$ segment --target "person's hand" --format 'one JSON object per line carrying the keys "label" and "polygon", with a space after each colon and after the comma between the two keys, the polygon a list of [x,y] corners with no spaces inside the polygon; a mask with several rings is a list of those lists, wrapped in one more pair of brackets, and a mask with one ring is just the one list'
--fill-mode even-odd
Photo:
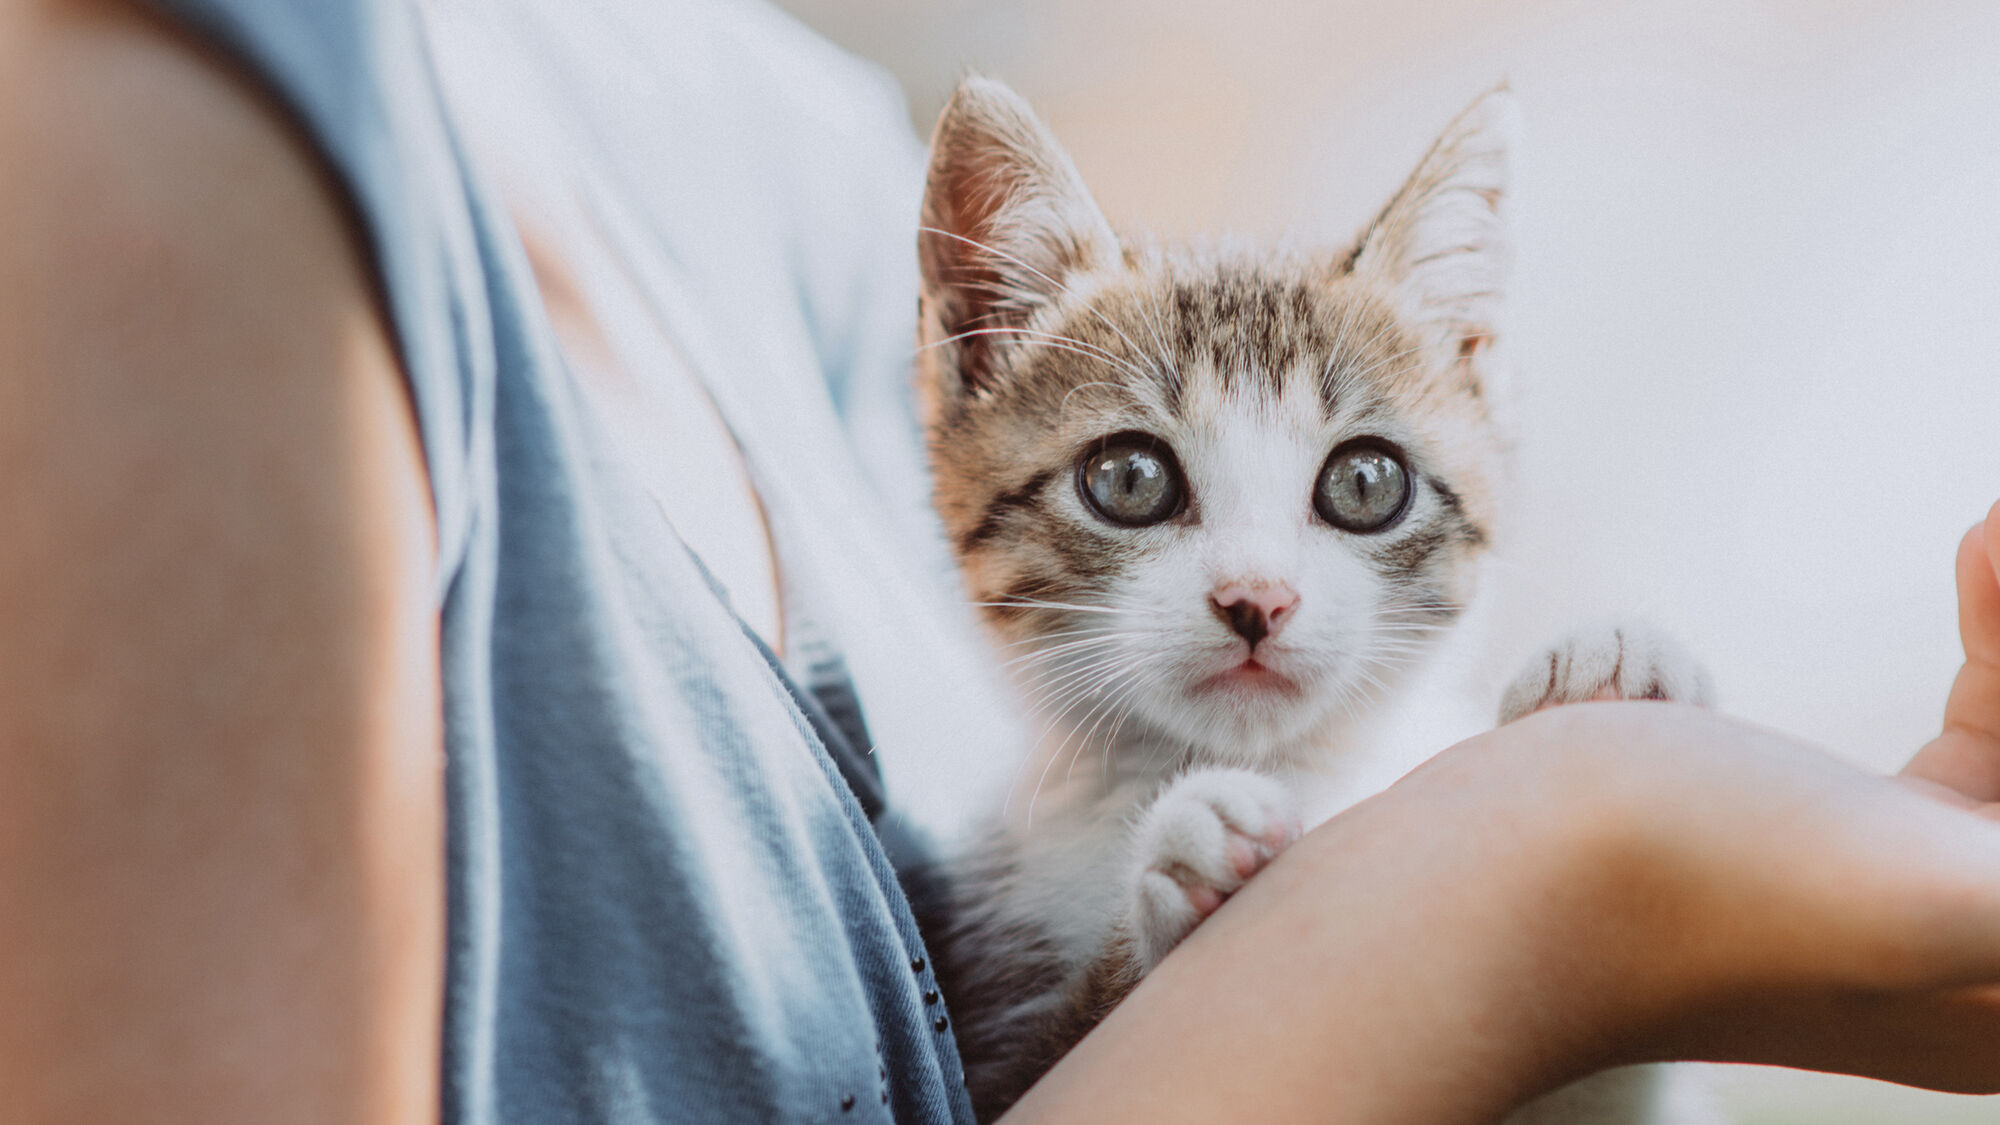
{"label": "person's hand", "polygon": [[[1919,751],[1898,780],[1950,811],[1904,800],[1893,785],[1798,754],[1775,736],[1747,730],[1704,738],[1670,724],[1701,725],[1700,717],[1683,714],[1620,741],[1692,736],[1674,763],[1642,754],[1617,760],[1622,776],[1645,789],[1626,826],[1666,835],[1637,837],[1645,878],[1629,883],[1624,913],[1672,935],[1666,956],[1644,934],[1626,933],[1624,947],[1654,958],[1655,974],[1628,964],[1629,982],[1654,980],[1659,1007],[1640,1017],[1630,1050],[1637,1057],[1727,1059],[1848,1072],[1946,1090],[2000,1091],[2000,838],[1986,822],[2000,818],[2000,560],[2000,504],[1961,541],[1956,566],[1964,660],[1946,707],[1943,733]],[[1706,765],[1699,756],[1740,754],[1742,768],[1779,773],[1739,778],[1733,791],[1685,788]],[[1573,711],[1550,718],[1590,724],[1596,717]],[[1762,806],[1764,823],[1735,819]]]}
{"label": "person's hand", "polygon": [[1846,1072],[1958,1092],[2000,1091],[2000,827],[1991,820],[2000,782],[2000,595],[1993,535],[1980,528],[1959,556],[1967,664],[1950,699],[1945,734],[1922,751],[1901,780],[1873,776],[1777,733],[1693,708],[1644,703],[1594,703],[1549,709],[1451,748],[1388,790],[1308,833],[1192,934],[1008,1116],[1010,1120],[1482,1122],[1600,1066],[1673,1059],[1756,1062]]}
{"label": "person's hand", "polygon": [[[1785,744],[1778,736],[1741,728],[1702,735],[1704,717],[1686,712],[1649,718],[1645,730],[1596,731],[1619,751],[1608,760],[1639,804],[1610,803],[1625,819],[1607,837],[1634,847],[1635,878],[1590,900],[1604,922],[1621,917],[1651,934],[1609,926],[1599,940],[1635,954],[1631,963],[1609,958],[1634,1025],[1629,1057],[1722,1059],[1841,1071],[1941,1089],[1977,1092],[2000,1090],[2000,836],[1984,822],[2000,816],[2000,504],[1961,542],[1956,566],[1964,660],[1946,707],[1943,733],[1917,753],[1899,780],[1950,811],[1906,800],[1893,786]],[[1528,731],[1551,746],[1591,740],[1588,730]],[[1547,718],[1588,728],[1604,718],[1574,708]],[[1729,755],[1748,776],[1724,777]],[[1648,981],[1661,991],[1649,1002],[1637,984]]]}
{"label": "person's hand", "polygon": [[[1884,965],[1931,978],[1933,987],[1864,989],[1860,994],[1823,999],[1825,1019],[1788,1036],[1773,1036],[1751,1019],[1739,1024],[1738,1046],[1746,1057],[1762,1055],[1764,1061],[1858,1073],[1937,1088],[1981,1093],[2000,1089],[2000,975],[1986,967],[1995,924],[1981,921],[1992,880],[2000,877],[1983,845],[1969,843],[1961,864],[1935,869],[1921,862],[1911,866],[1907,900],[1890,894],[1879,904],[1878,919],[1915,905],[1924,931],[1884,950]],[[1962,538],[1955,565],[1964,661],[1946,704],[1942,734],[1922,748],[1904,769],[1900,779],[1918,791],[1986,819],[2000,819],[2000,503]]]}

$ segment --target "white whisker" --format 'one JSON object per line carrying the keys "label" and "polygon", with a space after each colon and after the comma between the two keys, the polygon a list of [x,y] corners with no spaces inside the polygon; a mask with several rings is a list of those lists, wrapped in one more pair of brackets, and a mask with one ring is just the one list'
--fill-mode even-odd
{"label": "white whisker", "polygon": [[[1073,291],[1045,273],[1018,257],[978,240],[952,232],[924,225],[919,227],[919,233],[938,235],[954,239],[1022,268],[1065,295],[1073,295]],[[1094,307],[1086,303],[1086,307],[1136,352],[1144,352],[1116,324]]]}
{"label": "white whisker", "polygon": [[1138,378],[1145,378],[1144,373],[1127,361],[1101,349],[1070,337],[1010,327],[995,327],[968,330],[921,346],[919,352],[972,337],[998,335],[1021,337],[1024,344],[1048,347],[1103,361]]}

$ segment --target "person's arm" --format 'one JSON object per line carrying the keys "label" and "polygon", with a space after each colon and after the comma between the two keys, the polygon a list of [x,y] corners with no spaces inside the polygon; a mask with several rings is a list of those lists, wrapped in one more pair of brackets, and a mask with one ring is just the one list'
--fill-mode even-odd
{"label": "person's arm", "polygon": [[260,95],[226,65],[134,5],[98,0],[0,2],[0,1088],[8,1121],[398,1122],[436,1119],[442,962],[442,764],[431,503],[407,397],[353,232],[312,157]]}
{"label": "person's arm", "polygon": [[1867,775],[1773,733],[1696,710],[1652,704],[1589,704],[1546,711],[1451,749],[1395,786],[1308,834],[1205,923],[1011,1112],[1006,1121],[1156,1122],[1234,1120],[1443,1125],[1490,1121],[1536,1094],[1603,1065],[1672,1059],[1757,1062],[1841,1071],[1967,1093],[2000,1090],[2000,826],[1988,819],[2000,764],[2000,583],[2000,517],[1960,552],[1960,587],[1968,660],[1947,714],[1947,732],[1911,764],[1918,787]]}

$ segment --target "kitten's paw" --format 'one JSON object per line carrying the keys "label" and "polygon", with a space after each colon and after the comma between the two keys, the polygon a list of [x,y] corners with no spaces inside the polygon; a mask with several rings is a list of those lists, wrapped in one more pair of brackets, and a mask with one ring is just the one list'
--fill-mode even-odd
{"label": "kitten's paw", "polygon": [[1276,779],[1244,769],[1200,769],[1184,775],[1170,784],[1141,817],[1135,837],[1136,881],[1131,917],[1135,950],[1141,969],[1148,970],[1264,865],[1298,838],[1300,825],[1292,797]]}
{"label": "kitten's paw", "polygon": [[1713,702],[1708,677],[1702,665],[1666,634],[1647,626],[1627,624],[1586,629],[1573,633],[1526,666],[1504,693],[1498,719],[1502,725],[1549,706],[1598,700],[1651,699],[1708,706]]}

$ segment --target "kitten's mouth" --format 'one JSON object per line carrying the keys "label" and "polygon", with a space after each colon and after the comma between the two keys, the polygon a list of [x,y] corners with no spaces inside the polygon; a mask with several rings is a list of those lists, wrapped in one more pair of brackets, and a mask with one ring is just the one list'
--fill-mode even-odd
{"label": "kitten's mouth", "polygon": [[1243,693],[1291,695],[1300,691],[1296,681],[1260,662],[1252,654],[1235,666],[1197,681],[1190,690],[1195,694],[1222,691]]}

